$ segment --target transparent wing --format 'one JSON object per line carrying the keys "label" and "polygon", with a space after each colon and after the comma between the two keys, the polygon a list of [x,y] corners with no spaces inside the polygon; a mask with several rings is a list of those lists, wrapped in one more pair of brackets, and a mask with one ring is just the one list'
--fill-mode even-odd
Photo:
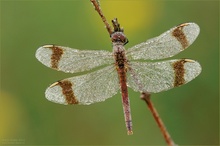
{"label": "transparent wing", "polygon": [[174,27],[157,37],[151,39],[132,47],[133,48],[128,49],[127,55],[130,60],[144,59],[146,60],[150,59],[150,60],[166,58],[173,56],[177,54],[185,49],[193,43],[197,37],[199,33],[200,29],[198,25],[194,23],[185,23],[178,26]]}
{"label": "transparent wing", "polygon": [[105,51],[98,51],[90,50],[92,51],[87,50],[81,51],[79,50],[66,47],[51,45],[47,45],[40,47],[36,52],[36,58],[42,63],[48,67],[65,72],[68,72],[73,73],[85,71],[90,70],[96,67],[107,64],[110,64],[114,62],[114,60],[111,52]]}
{"label": "transparent wing", "polygon": [[97,71],[83,75],[69,78],[56,82],[46,89],[45,95],[48,100],[56,103],[65,104],[81,104],[86,105],[94,103],[103,101],[111,97],[117,93],[119,89],[119,82],[117,73],[114,66],[112,65]]}
{"label": "transparent wing", "polygon": [[178,60],[171,60],[159,62],[131,62],[130,65],[130,69],[128,75],[128,80],[127,82],[128,86],[136,91],[142,92],[146,92],[155,93],[163,91],[185,84],[193,79],[199,75],[201,71],[201,67],[199,63],[193,60],[185,59],[180,59]]}

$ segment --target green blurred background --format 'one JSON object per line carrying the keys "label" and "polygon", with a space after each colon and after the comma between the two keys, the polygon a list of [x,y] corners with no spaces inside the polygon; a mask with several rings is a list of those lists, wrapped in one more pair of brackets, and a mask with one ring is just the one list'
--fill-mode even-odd
{"label": "green blurred background", "polygon": [[[91,4],[89,0],[55,1],[18,1],[14,0],[8,1],[1,1],[1,71],[0,126],[0,144],[24,144],[28,145],[33,144],[39,145],[44,144],[101,145],[109,145],[113,144],[124,145],[165,145],[165,142],[151,114],[143,101],[139,99],[139,94],[129,89],[133,122],[134,135],[127,137],[122,109],[121,98],[119,93],[115,96],[102,103],[98,103],[88,106],[66,106],[52,103],[46,100],[44,93],[47,86],[56,81],[73,75],[55,71],[42,65],[35,57],[35,52],[38,47],[47,44],[55,44],[79,49],[102,50],[112,50],[109,36],[101,20]],[[152,95],[152,100],[172,137],[175,142],[180,145],[218,145],[219,143],[219,64],[219,1],[162,1],[138,0],[134,1],[130,0],[104,0],[100,3],[108,21],[116,17],[124,28],[129,41],[125,48],[130,47],[162,33],[174,26],[186,22],[195,22],[200,26],[201,30],[199,37],[189,49],[171,58],[189,58],[197,60],[201,63],[203,69],[201,75],[187,85],[164,92]]]}

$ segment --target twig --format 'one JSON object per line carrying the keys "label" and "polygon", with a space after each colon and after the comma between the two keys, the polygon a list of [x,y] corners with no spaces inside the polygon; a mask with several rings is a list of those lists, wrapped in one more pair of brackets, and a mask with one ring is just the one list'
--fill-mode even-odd
{"label": "twig", "polygon": [[161,131],[165,139],[166,143],[170,146],[176,146],[176,145],[173,141],[170,135],[166,129],[166,128],[157,111],[150,99],[150,94],[146,92],[145,92],[141,94],[141,99],[145,101],[153,116]]}
{"label": "twig", "polygon": [[[150,99],[150,94],[147,92],[145,92],[141,94],[141,99],[145,101],[148,107],[153,115],[153,116],[157,123],[165,139],[167,144],[170,146],[176,146],[176,145],[173,141],[171,137],[166,129],[166,128],[159,116],[159,115],[152,103]],[[114,28],[114,30],[111,29],[111,27],[107,21],[101,9],[100,5],[99,0],[90,0],[95,8],[96,12],[97,11],[106,27],[107,30],[110,36],[114,32],[119,32],[117,31],[123,32],[123,29],[121,28],[120,27],[119,23],[118,23],[116,18],[113,20],[112,21]]]}
{"label": "twig", "polygon": [[95,8],[96,12],[97,11],[101,18],[103,22],[104,23],[107,30],[110,36],[113,32],[110,25],[109,24],[106,19],[101,9],[100,4],[98,0],[90,0]]}

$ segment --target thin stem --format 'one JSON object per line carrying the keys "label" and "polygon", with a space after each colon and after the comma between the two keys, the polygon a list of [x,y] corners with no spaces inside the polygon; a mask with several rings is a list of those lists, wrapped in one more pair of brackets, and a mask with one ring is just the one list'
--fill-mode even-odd
{"label": "thin stem", "polygon": [[161,131],[165,139],[166,143],[170,146],[176,146],[176,145],[173,141],[170,135],[166,129],[166,128],[156,109],[150,99],[150,94],[146,92],[145,92],[141,94],[141,99],[145,101],[153,116]]}
{"label": "thin stem", "polygon": [[104,23],[107,30],[110,36],[113,32],[110,25],[109,24],[106,19],[101,9],[100,4],[98,0],[90,0],[95,8],[96,12],[97,11],[101,18],[103,22]]}

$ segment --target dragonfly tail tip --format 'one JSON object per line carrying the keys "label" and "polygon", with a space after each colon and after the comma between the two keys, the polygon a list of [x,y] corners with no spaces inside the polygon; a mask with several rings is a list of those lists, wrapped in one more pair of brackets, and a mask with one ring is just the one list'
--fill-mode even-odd
{"label": "dragonfly tail tip", "polygon": [[133,131],[130,130],[128,131],[127,132],[128,135],[133,135]]}

